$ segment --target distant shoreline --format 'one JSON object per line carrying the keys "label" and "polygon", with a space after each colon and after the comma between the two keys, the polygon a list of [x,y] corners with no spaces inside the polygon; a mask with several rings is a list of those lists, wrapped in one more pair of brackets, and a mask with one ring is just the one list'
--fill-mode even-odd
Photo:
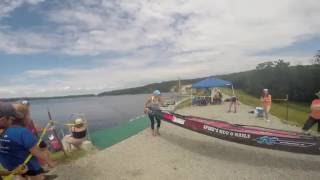
{"label": "distant shoreline", "polygon": [[23,97],[7,98],[0,98],[0,101],[10,102],[14,101],[25,100],[40,100],[55,99],[59,99],[72,98],[89,97],[94,97],[98,95],[92,94],[85,94],[83,95],[73,95],[61,96],[45,97]]}

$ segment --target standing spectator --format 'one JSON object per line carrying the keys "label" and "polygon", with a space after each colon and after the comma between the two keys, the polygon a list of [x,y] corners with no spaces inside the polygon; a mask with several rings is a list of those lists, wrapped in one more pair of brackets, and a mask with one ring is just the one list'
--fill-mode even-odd
{"label": "standing spectator", "polygon": [[264,111],[265,118],[266,118],[268,122],[269,120],[268,118],[271,107],[272,102],[272,98],[271,94],[270,94],[268,89],[263,89],[261,97],[262,106]]}
{"label": "standing spectator", "polygon": [[[149,98],[148,99],[145,104],[144,108],[144,112],[147,114],[148,114],[151,124],[151,128],[152,134],[153,136],[160,135],[159,131],[160,127],[161,120],[157,117],[155,113],[160,110],[160,106],[163,106],[163,101],[161,97],[161,94],[159,90],[155,90],[153,93],[153,95]],[[157,128],[155,131],[154,127],[154,123],[155,119],[157,122]]]}
{"label": "standing spectator", "polygon": [[310,107],[311,111],[311,114],[310,112],[309,117],[305,123],[302,129],[305,133],[306,132],[315,124],[318,123],[318,128],[317,130],[319,134],[320,132],[320,90],[317,94],[316,92],[316,96],[318,96],[318,98],[313,100]]}
{"label": "standing spectator", "polygon": [[237,97],[234,95],[230,98],[230,102],[228,112],[231,112],[232,106],[234,106],[234,113],[238,112],[237,111],[237,106],[240,105],[240,104]]}
{"label": "standing spectator", "polygon": [[28,129],[18,126],[12,126],[12,121],[18,118],[22,118],[22,115],[17,112],[14,108],[12,104],[8,103],[0,103],[0,158],[0,162],[3,167],[10,171],[12,171],[22,164],[30,154],[34,156],[30,160],[27,164],[28,171],[20,176],[34,180],[40,180],[44,179],[43,170],[40,165],[36,158],[45,159],[48,164],[54,164],[42,153],[40,149],[37,145],[37,139]]}

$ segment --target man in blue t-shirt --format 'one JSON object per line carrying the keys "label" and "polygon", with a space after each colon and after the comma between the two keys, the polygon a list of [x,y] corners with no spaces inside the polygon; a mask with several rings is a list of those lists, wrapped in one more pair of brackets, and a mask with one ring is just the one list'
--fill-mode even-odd
{"label": "man in blue t-shirt", "polygon": [[28,170],[25,174],[21,175],[24,177],[28,177],[35,180],[44,179],[43,170],[40,165],[38,161],[35,157],[45,159],[49,164],[53,164],[41,151],[37,145],[37,139],[28,129],[21,127],[15,126],[11,126],[12,120],[15,118],[21,118],[19,114],[15,110],[11,103],[0,103],[0,162],[2,166],[11,171],[23,163],[30,153],[34,156],[27,164]]}

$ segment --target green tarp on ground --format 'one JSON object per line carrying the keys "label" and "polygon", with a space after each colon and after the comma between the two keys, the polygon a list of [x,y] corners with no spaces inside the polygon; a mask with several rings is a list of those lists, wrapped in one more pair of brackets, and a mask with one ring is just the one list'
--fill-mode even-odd
{"label": "green tarp on ground", "polygon": [[139,118],[133,119],[118,126],[113,128],[108,128],[108,129],[91,132],[90,136],[91,138],[92,143],[97,147],[101,149],[103,149],[111,146],[133,135],[134,135],[143,130],[149,126],[149,119],[145,116],[140,116]]}

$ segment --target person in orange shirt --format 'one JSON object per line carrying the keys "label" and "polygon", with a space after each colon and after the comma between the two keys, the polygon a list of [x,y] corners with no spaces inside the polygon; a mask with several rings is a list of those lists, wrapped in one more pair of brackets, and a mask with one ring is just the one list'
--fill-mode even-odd
{"label": "person in orange shirt", "polygon": [[267,120],[268,121],[269,121],[268,116],[268,115],[270,111],[272,102],[272,98],[271,94],[270,94],[268,89],[263,89],[263,91],[260,99],[261,99],[262,106],[264,110],[265,117]]}
{"label": "person in orange shirt", "polygon": [[318,133],[320,133],[320,90],[317,94],[316,92],[316,96],[318,96],[318,98],[313,100],[310,107],[311,111],[309,115],[309,117],[305,123],[302,129],[305,133],[306,132],[315,124],[318,123]]}

